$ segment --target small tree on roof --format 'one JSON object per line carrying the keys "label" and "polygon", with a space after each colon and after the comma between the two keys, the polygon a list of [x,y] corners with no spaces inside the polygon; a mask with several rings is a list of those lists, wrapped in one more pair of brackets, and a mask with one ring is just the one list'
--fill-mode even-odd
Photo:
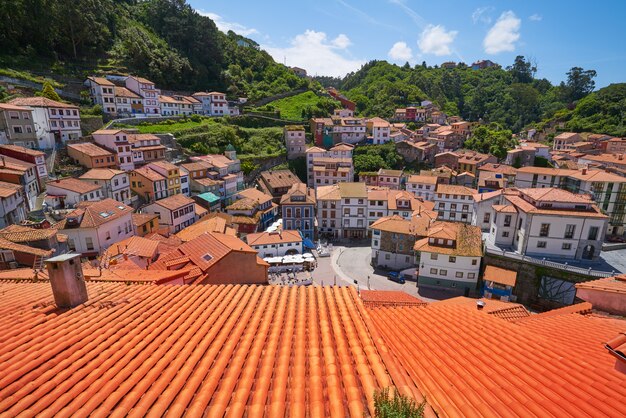
{"label": "small tree on roof", "polygon": [[374,396],[375,418],[422,418],[425,405],[425,400],[419,405],[413,398],[401,394],[395,389],[393,396],[390,393],[389,387],[374,391]]}
{"label": "small tree on roof", "polygon": [[46,81],[46,82],[43,83],[43,86],[42,90],[39,95],[46,98],[57,101],[61,101],[61,99],[57,92],[54,89],[50,83]]}

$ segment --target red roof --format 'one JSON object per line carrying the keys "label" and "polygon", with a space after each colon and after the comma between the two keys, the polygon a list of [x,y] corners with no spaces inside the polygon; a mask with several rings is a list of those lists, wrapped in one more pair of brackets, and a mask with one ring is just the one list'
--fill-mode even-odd
{"label": "red roof", "polygon": [[363,290],[362,290],[359,292],[364,305],[369,307],[380,306],[425,306],[426,302],[402,291]]}
{"label": "red roof", "polygon": [[393,380],[404,375],[406,382],[419,388],[439,417],[554,416],[609,416],[620,417],[626,415],[626,388],[624,375],[613,368],[614,363],[602,344],[624,329],[624,321],[581,316],[576,314],[560,316],[546,322],[545,328],[504,321],[470,307],[453,304],[434,303],[425,307],[379,308],[368,309],[374,327],[381,336],[380,342],[389,350],[400,368],[389,370]]}
{"label": "red roof", "polygon": [[374,416],[373,394],[376,389],[392,386],[392,382],[372,336],[368,333],[356,292],[349,288],[250,286],[151,286],[114,283],[87,283],[90,302],[73,309],[56,309],[48,282],[20,283],[0,282],[0,414],[13,417],[24,411],[34,415],[118,414],[122,415],[253,416],[283,417]]}

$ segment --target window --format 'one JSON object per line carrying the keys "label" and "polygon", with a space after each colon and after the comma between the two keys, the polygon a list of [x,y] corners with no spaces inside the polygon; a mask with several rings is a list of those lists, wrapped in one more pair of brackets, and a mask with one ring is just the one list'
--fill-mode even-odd
{"label": "window", "polygon": [[106,240],[110,240],[111,238],[109,230],[108,232],[107,230],[105,238]]}
{"label": "window", "polygon": [[571,250],[572,246],[572,244],[570,243],[563,243],[562,245],[562,249],[565,250]]}
{"label": "window", "polygon": [[549,234],[550,224],[544,223],[541,224],[540,232],[540,236],[543,237],[547,237]]}
{"label": "window", "polygon": [[505,227],[509,227],[511,225],[511,221],[512,217],[511,215],[505,215],[504,221],[504,225]]}
{"label": "window", "polygon": [[19,134],[23,133],[22,127],[20,126],[13,126],[13,129],[14,133]]}
{"label": "window", "polygon": [[574,237],[575,229],[576,225],[569,224],[565,226],[567,227],[566,228],[564,236],[565,239],[571,239]]}
{"label": "window", "polygon": [[477,265],[477,261],[479,260],[473,259],[472,261],[472,265]]}
{"label": "window", "polygon": [[385,253],[385,258],[386,260],[390,260],[390,255],[388,252],[386,255]]}
{"label": "window", "polygon": [[502,233],[502,237],[505,238],[509,237],[509,232],[507,231],[503,231]]}
{"label": "window", "polygon": [[598,232],[599,232],[599,228],[595,226],[593,226],[589,228],[588,240],[597,240]]}
{"label": "window", "polygon": [[467,276],[468,279],[474,279],[475,277],[475,273],[468,273]]}
{"label": "window", "polygon": [[447,270],[443,269],[442,268],[439,272],[439,275],[443,276],[447,275]]}
{"label": "window", "polygon": [[468,211],[469,209],[469,205],[463,205],[462,208],[463,211]]}
{"label": "window", "polygon": [[430,271],[431,274],[437,274],[438,272],[439,271],[435,268],[431,268]]}
{"label": "window", "polygon": [[436,253],[431,253],[430,255],[430,259],[433,260],[437,260],[438,258],[438,254]]}
{"label": "window", "polygon": [[486,213],[484,214],[483,223],[489,223],[490,221],[490,213]]}
{"label": "window", "polygon": [[449,256],[449,262],[451,263],[455,263],[456,261],[456,257],[454,256]]}
{"label": "window", "polygon": [[85,240],[87,251],[88,249],[90,251],[94,249],[93,242],[92,238],[90,237],[86,237]]}
{"label": "window", "polygon": [[537,248],[546,248],[546,243],[547,245],[546,241],[538,241],[537,244]]}
{"label": "window", "polygon": [[463,272],[456,272],[455,277],[458,278],[463,278]]}

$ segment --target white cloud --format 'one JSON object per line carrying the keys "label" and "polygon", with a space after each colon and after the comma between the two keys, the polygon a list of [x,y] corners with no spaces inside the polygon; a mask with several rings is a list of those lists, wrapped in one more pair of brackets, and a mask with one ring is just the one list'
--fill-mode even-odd
{"label": "white cloud", "polygon": [[474,11],[471,16],[472,20],[474,24],[478,23],[478,22],[486,24],[490,24],[492,20],[491,16],[487,15],[495,8],[488,6],[484,7],[480,7],[474,10]]}
{"label": "white cloud", "polygon": [[450,55],[452,52],[451,45],[458,33],[457,31],[446,31],[445,27],[440,25],[434,25],[430,24],[423,30],[417,43],[422,53],[433,54],[437,56]]}
{"label": "white cloud", "polygon": [[287,65],[304,68],[311,75],[345,76],[347,73],[358,70],[365,61],[350,57],[346,48],[352,43],[344,33],[331,40],[330,41],[325,33],[307,29],[304,33],[298,35],[290,41],[290,45],[286,47],[277,47],[264,45],[260,46],[265,50],[278,62],[282,62],[286,57]]}
{"label": "white cloud", "polygon": [[542,20],[542,16],[536,13],[529,17],[529,20],[534,21],[540,21]]}
{"label": "white cloud", "polygon": [[340,49],[345,49],[349,46],[351,45],[351,40],[344,34],[340,34],[330,42],[336,47]]}
{"label": "white cloud", "polygon": [[520,36],[521,19],[519,19],[512,11],[508,11],[501,14],[501,15],[493,26],[489,31],[484,39],[483,44],[486,53],[491,54],[496,54],[507,51],[515,51],[515,43],[519,40]]}
{"label": "white cloud", "polygon": [[399,41],[395,43],[389,51],[388,55],[392,60],[402,62],[412,61],[413,57],[413,53],[411,48],[404,42]]}
{"label": "white cloud", "polygon": [[238,34],[243,36],[247,36],[258,33],[257,29],[247,27],[241,24],[234,22],[229,22],[224,20],[223,17],[217,14],[200,10],[196,10],[200,15],[208,17],[213,20],[219,30],[226,33],[231,30]]}

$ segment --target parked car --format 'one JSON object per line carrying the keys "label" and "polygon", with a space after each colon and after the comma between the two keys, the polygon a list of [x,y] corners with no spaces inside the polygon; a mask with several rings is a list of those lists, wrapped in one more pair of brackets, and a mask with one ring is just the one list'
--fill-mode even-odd
{"label": "parked car", "polygon": [[388,280],[401,284],[405,284],[405,279],[401,276],[399,272],[396,272],[392,271],[387,274]]}

